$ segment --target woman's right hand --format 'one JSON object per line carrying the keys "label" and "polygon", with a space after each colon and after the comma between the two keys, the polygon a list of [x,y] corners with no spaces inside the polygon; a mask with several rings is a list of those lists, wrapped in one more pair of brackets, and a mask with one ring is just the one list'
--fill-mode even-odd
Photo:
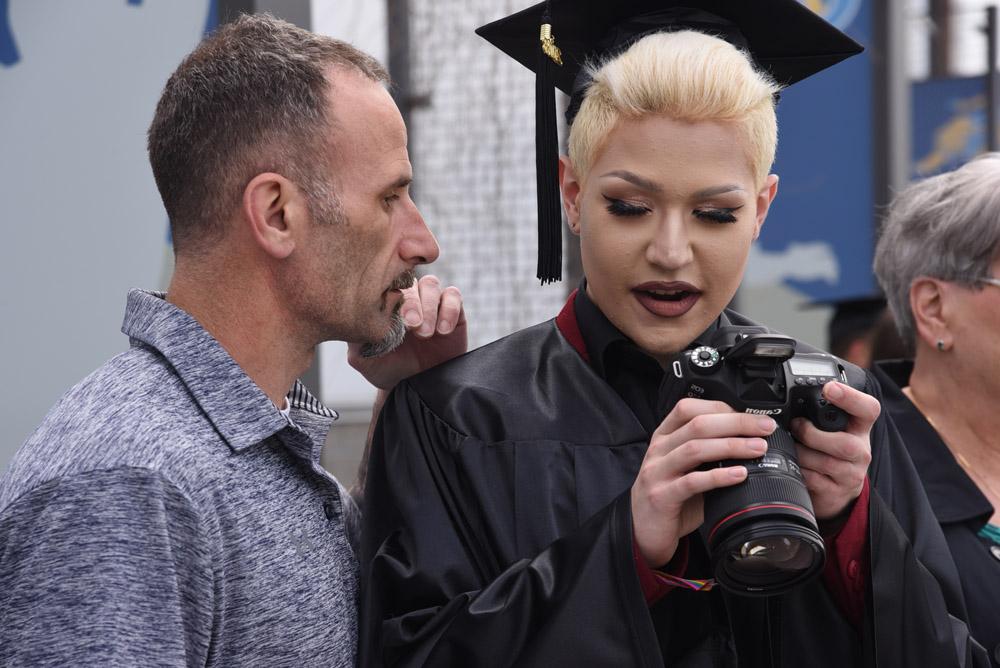
{"label": "woman's right hand", "polygon": [[747,474],[745,466],[735,466],[699,470],[703,464],[729,459],[753,459],[763,455],[767,447],[764,438],[774,431],[776,423],[769,417],[734,412],[726,403],[686,398],[678,402],[653,434],[635,482],[631,489],[631,500],[634,538],[642,556],[651,568],[661,567],[672,559],[681,538],[697,529],[703,522],[703,493],[710,490],[735,485],[743,481]]}

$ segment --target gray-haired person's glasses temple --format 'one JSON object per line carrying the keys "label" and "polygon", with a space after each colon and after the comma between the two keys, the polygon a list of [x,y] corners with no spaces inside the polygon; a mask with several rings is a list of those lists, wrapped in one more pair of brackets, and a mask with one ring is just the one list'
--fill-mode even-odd
{"label": "gray-haired person's glasses temple", "polygon": [[982,277],[976,279],[975,278],[976,282],[984,283],[995,286],[1000,287],[1000,278],[990,277]]}

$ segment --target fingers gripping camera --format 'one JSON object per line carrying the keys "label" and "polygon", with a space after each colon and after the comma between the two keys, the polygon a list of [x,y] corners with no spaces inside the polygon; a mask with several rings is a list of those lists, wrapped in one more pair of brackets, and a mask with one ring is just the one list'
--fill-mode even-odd
{"label": "fingers gripping camera", "polygon": [[702,345],[678,355],[670,369],[677,399],[684,396],[723,401],[738,411],[771,416],[779,426],[768,439],[768,452],[756,460],[718,462],[715,466],[745,465],[749,473],[741,485],[712,491],[705,496],[705,521],[702,528],[709,550],[717,582],[732,592],[745,595],[771,595],[785,591],[810,579],[821,570],[826,555],[811,503],[797,461],[795,443],[789,431],[790,420],[804,416],[823,431],[843,431],[848,425],[848,414],[822,398],[822,385],[833,380],[847,381],[842,368],[835,357],[821,353],[796,353],[796,341],[789,337],[767,333],[756,327],[723,327],[716,331],[709,345]]}

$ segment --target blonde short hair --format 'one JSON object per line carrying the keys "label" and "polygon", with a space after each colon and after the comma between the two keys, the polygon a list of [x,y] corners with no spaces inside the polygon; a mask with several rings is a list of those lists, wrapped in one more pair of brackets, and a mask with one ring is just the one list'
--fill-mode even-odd
{"label": "blonde short hair", "polygon": [[694,31],[648,34],[619,56],[588,68],[592,81],[570,129],[569,140],[569,157],[580,178],[585,177],[608,136],[621,119],[659,113],[680,122],[717,121],[736,123],[745,138],[744,149],[757,184],[762,185],[774,160],[777,142],[777,127],[773,98],[781,87],[765,74],[756,70],[746,55],[734,46],[718,38]]}

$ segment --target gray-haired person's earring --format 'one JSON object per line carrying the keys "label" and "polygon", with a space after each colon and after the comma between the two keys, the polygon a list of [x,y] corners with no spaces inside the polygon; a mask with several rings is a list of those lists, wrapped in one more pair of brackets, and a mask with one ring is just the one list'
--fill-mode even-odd
{"label": "gray-haired person's earring", "polygon": [[943,352],[945,349],[945,344],[943,340],[939,339],[938,339],[936,343],[936,346],[938,350]]}

